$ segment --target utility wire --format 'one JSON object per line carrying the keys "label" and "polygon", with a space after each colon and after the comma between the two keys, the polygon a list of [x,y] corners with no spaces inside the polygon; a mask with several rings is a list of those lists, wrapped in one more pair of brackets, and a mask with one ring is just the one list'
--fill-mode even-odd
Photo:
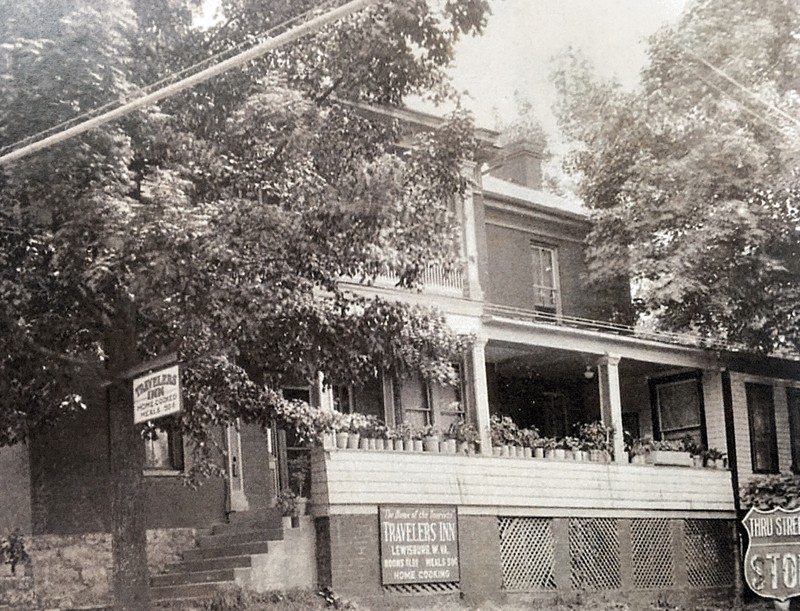
{"label": "utility wire", "polygon": [[744,85],[730,76],[722,70],[688,49],[684,49],[685,53],[743,91],[758,102],[797,126],[800,127],[800,121],[791,115],[767,101]]}
{"label": "utility wire", "polygon": [[5,165],[29,155],[37,151],[45,149],[126,115],[133,111],[174,95],[248,62],[317,30],[324,26],[353,14],[379,1],[377,0],[353,0],[348,3],[310,20],[272,38],[268,39],[237,55],[169,85],[74,126],[0,156],[0,165]]}
{"label": "utility wire", "polygon": [[[278,24],[256,36],[238,43],[232,47],[221,51],[148,85],[137,89],[130,95],[141,95],[146,94],[161,86],[174,81],[183,75],[188,74],[235,52],[249,44],[254,44],[253,38],[256,44],[264,38],[297,22],[306,19],[311,15],[325,9],[329,5],[336,4],[336,0],[329,0]],[[117,99],[73,117],[39,132],[26,137],[15,143],[0,147],[0,154],[41,138],[65,128],[82,120],[97,116],[106,110],[123,104],[124,100]]]}
{"label": "utility wire", "polygon": [[706,78],[688,65],[687,67],[697,78],[710,87],[737,103],[740,108],[756,118],[773,129],[781,135],[785,134],[784,129],[778,126],[762,115],[758,113],[744,104],[737,98],[732,95],[727,91]]}

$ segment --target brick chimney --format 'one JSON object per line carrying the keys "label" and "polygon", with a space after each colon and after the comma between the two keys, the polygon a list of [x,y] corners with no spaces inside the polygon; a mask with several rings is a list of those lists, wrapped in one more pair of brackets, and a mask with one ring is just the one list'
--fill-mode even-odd
{"label": "brick chimney", "polygon": [[545,140],[524,139],[505,144],[496,158],[488,162],[488,173],[494,177],[509,181],[529,188],[540,189],[542,185],[542,162],[545,156]]}

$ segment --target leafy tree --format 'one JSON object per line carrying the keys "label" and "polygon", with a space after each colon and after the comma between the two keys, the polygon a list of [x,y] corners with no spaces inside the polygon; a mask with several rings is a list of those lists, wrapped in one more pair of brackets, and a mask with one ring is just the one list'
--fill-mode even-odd
{"label": "leafy tree", "polygon": [[563,130],[576,145],[567,168],[578,177],[580,194],[595,211],[596,224],[590,239],[590,271],[601,290],[631,279],[636,290],[635,308],[668,329],[687,330],[761,349],[796,348],[800,339],[797,278],[798,232],[798,155],[800,139],[796,62],[800,51],[800,8],[788,0],[703,0],[693,3],[676,26],[659,31],[649,42],[649,60],[636,91],[625,91],[617,83],[595,79],[588,61],[573,52],[563,57],[554,79],[560,95],[559,116]]}
{"label": "leafy tree", "polygon": [[[0,446],[23,441],[84,405],[80,396],[89,384],[108,389],[112,442],[112,506],[115,600],[119,609],[148,609],[141,484],[144,436],[157,432],[133,428],[126,368],[172,350],[186,363],[184,413],[157,424],[181,428],[194,442],[201,471],[212,471],[213,428],[237,421],[267,423],[281,395],[265,384],[265,373],[310,381],[321,370],[330,383],[355,382],[378,371],[417,372],[432,380],[453,381],[449,361],[462,347],[437,312],[347,292],[338,282],[342,275],[370,280],[380,273],[395,273],[403,286],[416,287],[429,264],[453,265],[457,232],[448,203],[464,191],[460,165],[471,149],[472,128],[466,117],[454,116],[435,132],[416,135],[414,147],[404,147],[402,126],[364,114],[361,104],[399,105],[407,94],[453,95],[443,74],[459,36],[480,33],[488,7],[484,0],[439,3],[436,11],[423,0],[398,0],[381,4],[160,104],[0,170]],[[192,26],[192,2],[119,1],[100,8],[85,0],[0,0],[0,145],[6,145],[119,98],[134,96],[139,88],[202,60],[225,54],[316,4],[303,0],[282,3],[227,0],[221,3],[222,22],[208,30]]]}

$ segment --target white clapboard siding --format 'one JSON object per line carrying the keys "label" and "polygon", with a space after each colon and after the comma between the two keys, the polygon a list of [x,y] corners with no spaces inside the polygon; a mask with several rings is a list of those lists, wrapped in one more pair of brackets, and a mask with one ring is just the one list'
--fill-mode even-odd
{"label": "white clapboard siding", "polygon": [[702,512],[715,515],[732,513],[734,509],[730,473],[723,470],[612,464],[418,453],[333,450],[317,453],[314,459],[312,501],[317,514],[351,513],[359,506],[373,507],[380,504],[444,504],[472,508],[472,514],[481,507],[491,514],[501,508],[515,508],[575,510]]}

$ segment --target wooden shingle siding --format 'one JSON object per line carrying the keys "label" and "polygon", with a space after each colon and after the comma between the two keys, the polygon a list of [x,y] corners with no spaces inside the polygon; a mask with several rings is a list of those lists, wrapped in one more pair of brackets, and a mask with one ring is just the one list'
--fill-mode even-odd
{"label": "wooden shingle siding", "polygon": [[381,452],[337,450],[316,455],[314,459],[312,501],[316,515],[351,513],[359,506],[375,506],[379,504],[445,504],[471,508],[470,513],[502,514],[505,508],[522,508],[560,510],[564,515],[577,514],[584,509],[649,513],[653,511],[697,512],[696,517],[734,515],[730,472],[723,470],[626,465],[395,452]]}

